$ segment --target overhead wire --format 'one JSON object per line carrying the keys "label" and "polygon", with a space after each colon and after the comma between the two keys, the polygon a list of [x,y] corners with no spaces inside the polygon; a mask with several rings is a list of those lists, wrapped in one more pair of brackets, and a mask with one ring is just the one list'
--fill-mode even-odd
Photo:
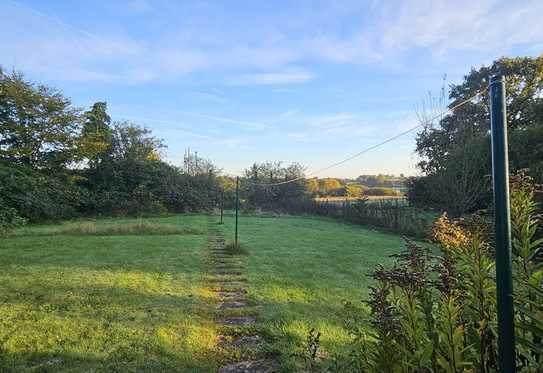
{"label": "overhead wire", "polygon": [[444,117],[445,115],[454,111],[470,102],[477,97],[483,94],[489,87],[485,87],[474,95],[447,109],[425,120],[421,123],[371,146],[367,147],[356,153],[346,158],[331,164],[323,168],[311,172],[306,175],[284,181],[267,183],[254,182],[249,179],[245,179],[244,182],[252,185],[261,186],[269,186],[267,187],[283,185],[306,179],[310,176],[314,175],[338,166],[350,161],[366,153],[408,134],[422,127],[427,123],[431,123],[437,119]]}

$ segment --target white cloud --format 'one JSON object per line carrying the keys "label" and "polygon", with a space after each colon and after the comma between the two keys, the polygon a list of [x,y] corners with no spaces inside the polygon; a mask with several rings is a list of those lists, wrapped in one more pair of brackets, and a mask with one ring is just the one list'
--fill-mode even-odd
{"label": "white cloud", "polygon": [[272,127],[267,124],[259,122],[240,120],[227,117],[218,116],[205,114],[201,113],[191,112],[177,110],[174,112],[184,115],[221,122],[234,124],[245,127],[259,129],[268,129]]}
{"label": "white cloud", "polygon": [[406,50],[416,47],[421,48],[428,48],[436,54],[443,54],[456,50],[468,50],[504,51],[518,44],[531,43],[541,43],[543,39],[543,30],[540,16],[543,11],[543,2],[539,0],[513,1],[480,0],[476,1],[468,0],[455,1],[437,0],[411,0],[402,2],[393,9],[390,5],[384,8],[384,12],[389,12],[390,16],[386,16],[382,28],[382,48]]}
{"label": "white cloud", "polygon": [[263,73],[247,74],[228,78],[227,82],[231,84],[244,85],[250,84],[251,85],[278,85],[298,83],[303,83],[313,79],[314,75],[308,72],[271,72],[269,73]]}

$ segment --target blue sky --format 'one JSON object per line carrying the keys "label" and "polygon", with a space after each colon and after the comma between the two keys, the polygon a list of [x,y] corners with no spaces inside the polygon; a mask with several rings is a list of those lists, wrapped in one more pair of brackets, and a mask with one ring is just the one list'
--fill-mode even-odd
{"label": "blue sky", "polygon": [[[471,66],[479,67],[501,56],[539,55],[543,50],[543,0],[503,1],[486,0],[472,1],[249,1],[97,0],[86,2],[74,1],[0,0],[0,65],[24,72],[28,78],[58,87],[78,106],[86,108],[96,101],[107,101],[112,118],[126,119],[148,127],[169,146],[165,155],[171,163],[180,164],[186,146],[212,160],[227,173],[237,173],[255,161],[278,160],[286,162],[299,161],[310,171],[321,168],[417,124],[416,108],[428,92],[438,93],[445,73],[449,83],[458,83]],[[417,174],[414,136],[410,135],[318,176],[352,177],[374,173]]]}

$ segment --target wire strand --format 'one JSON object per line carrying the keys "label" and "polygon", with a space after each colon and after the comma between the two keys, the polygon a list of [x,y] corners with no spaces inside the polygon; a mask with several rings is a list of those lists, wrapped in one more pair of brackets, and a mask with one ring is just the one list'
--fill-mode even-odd
{"label": "wire strand", "polygon": [[253,182],[248,179],[243,180],[249,184],[259,186],[277,186],[291,183],[305,179],[310,176],[323,172],[352,160],[368,152],[397,139],[422,127],[427,123],[429,123],[444,116],[449,113],[451,113],[470,102],[477,97],[485,92],[488,88],[487,86],[469,98],[439,113],[419,124],[369,147],[366,148],[342,160],[320,169],[311,172],[306,175],[280,182],[270,183],[263,183]]}

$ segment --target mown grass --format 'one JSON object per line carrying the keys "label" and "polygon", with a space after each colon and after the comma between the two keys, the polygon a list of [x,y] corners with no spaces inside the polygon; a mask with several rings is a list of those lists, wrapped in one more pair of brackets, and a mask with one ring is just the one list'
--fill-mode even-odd
{"label": "mown grass", "polygon": [[[344,327],[344,301],[360,302],[368,295],[369,274],[378,263],[387,264],[391,262],[389,255],[399,252],[403,246],[403,241],[400,237],[325,218],[291,217],[286,216],[265,218],[244,216],[240,219],[239,232],[240,241],[247,246],[250,254],[243,258],[249,282],[248,288],[251,302],[257,304],[258,324],[262,331],[271,337],[272,342],[268,347],[271,352],[279,352],[283,359],[287,370],[294,370],[292,354],[300,347],[312,328],[321,332],[322,348],[330,355],[347,350],[349,337]],[[230,217],[225,217],[225,225],[218,225],[228,239],[232,237],[234,220]]]}
{"label": "mown grass", "polygon": [[[101,371],[163,371],[214,372],[220,364],[221,357],[216,353],[217,334],[220,328],[213,316],[214,294],[207,289],[207,215],[186,215],[143,219],[104,219],[68,222],[58,225],[29,226],[16,231],[12,237],[0,238],[0,371],[92,372]],[[238,258],[244,263],[243,277],[248,277],[250,312],[257,315],[257,329],[271,341],[266,350],[280,355],[286,371],[293,371],[292,357],[312,327],[320,331],[323,348],[329,354],[345,350],[349,338],[343,324],[343,304],[344,300],[361,301],[366,295],[369,282],[367,276],[377,263],[389,263],[389,255],[398,252],[403,244],[400,237],[329,219],[291,216],[260,217],[240,216],[240,241],[247,253]],[[233,217],[225,216],[225,225],[216,224],[229,240],[233,240]],[[81,228],[92,223],[91,233]],[[181,234],[170,233],[173,225]]]}
{"label": "mown grass", "polygon": [[[112,233],[117,232],[123,235],[80,235],[80,222],[67,223],[60,226],[27,227],[15,237],[0,239],[0,371],[56,372],[71,371],[83,372],[102,371],[197,371],[207,372],[215,370],[214,349],[216,341],[216,327],[200,303],[210,296],[203,282],[205,267],[206,236],[184,234],[134,235],[120,227],[141,223],[130,219],[107,219],[94,222],[98,231]],[[182,228],[196,228],[204,234],[206,229],[206,216],[176,216],[159,219],[146,219],[145,224],[170,224]],[[43,235],[52,231],[55,235]]]}

